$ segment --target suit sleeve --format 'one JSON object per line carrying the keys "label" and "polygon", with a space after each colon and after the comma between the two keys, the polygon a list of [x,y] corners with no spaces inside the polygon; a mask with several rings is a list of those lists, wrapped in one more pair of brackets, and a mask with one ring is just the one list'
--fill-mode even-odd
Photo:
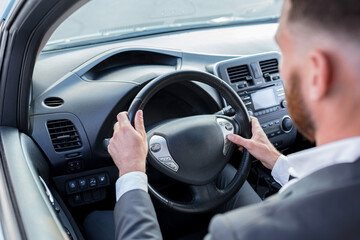
{"label": "suit sleeve", "polygon": [[115,236],[117,240],[138,239],[155,239],[162,239],[161,231],[159,226],[154,208],[148,193],[142,190],[133,190],[123,194],[117,202],[115,206],[114,212],[115,228]]}

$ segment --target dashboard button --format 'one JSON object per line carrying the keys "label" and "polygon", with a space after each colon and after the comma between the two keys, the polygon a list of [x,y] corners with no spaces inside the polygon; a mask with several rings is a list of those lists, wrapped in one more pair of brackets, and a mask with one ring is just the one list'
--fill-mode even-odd
{"label": "dashboard button", "polygon": [[75,166],[76,170],[81,170],[82,168],[81,161],[80,160],[76,160],[75,162]]}
{"label": "dashboard button", "polygon": [[281,103],[281,107],[283,108],[287,108],[287,101],[285,100],[284,99]]}
{"label": "dashboard button", "polygon": [[236,87],[238,87],[238,89],[246,88],[247,86],[247,84],[240,84]]}
{"label": "dashboard button", "polygon": [[68,187],[70,191],[75,191],[77,189],[77,185],[76,180],[73,180],[68,182]]}
{"label": "dashboard button", "polygon": [[75,203],[79,203],[83,200],[82,199],[80,194],[76,194],[75,196],[74,194],[74,201]]}
{"label": "dashboard button", "polygon": [[267,82],[271,81],[271,77],[269,73],[264,73],[263,76],[266,82]]}
{"label": "dashboard button", "polygon": [[79,187],[82,189],[86,188],[87,186],[87,182],[85,178],[82,178],[78,180]]}
{"label": "dashboard button", "polygon": [[106,174],[99,174],[98,176],[99,184],[101,185],[106,184],[107,181]]}
{"label": "dashboard button", "polygon": [[90,179],[89,177],[89,183],[90,187],[96,187],[97,185],[97,179],[95,177],[91,177]]}
{"label": "dashboard button", "polygon": [[274,76],[276,77],[273,77],[274,82],[275,81],[280,79],[280,77],[278,76]]}
{"label": "dashboard button", "polygon": [[282,121],[281,126],[282,130],[287,133],[291,131],[293,127],[293,123],[291,118],[289,116],[285,116]]}

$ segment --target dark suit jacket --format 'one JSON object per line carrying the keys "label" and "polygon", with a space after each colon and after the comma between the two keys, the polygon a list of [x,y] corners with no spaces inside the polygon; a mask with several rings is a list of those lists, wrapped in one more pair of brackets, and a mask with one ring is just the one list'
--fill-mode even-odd
{"label": "dark suit jacket", "polygon": [[[284,191],[272,197],[261,203],[237,209],[224,214],[216,215],[211,221],[206,239],[222,240],[241,239],[321,239],[360,239],[360,160],[354,163],[340,164],[329,167],[316,172],[292,185]],[[134,190],[123,195],[117,203],[114,211],[115,217],[116,239],[162,239],[155,212],[149,196],[146,192],[139,190]]]}

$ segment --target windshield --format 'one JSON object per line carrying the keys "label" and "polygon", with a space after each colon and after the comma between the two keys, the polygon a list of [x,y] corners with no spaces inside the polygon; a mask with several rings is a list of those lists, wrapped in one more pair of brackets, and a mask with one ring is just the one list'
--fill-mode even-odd
{"label": "windshield", "polygon": [[44,50],[68,47],[106,41],[159,33],[199,28],[236,24],[243,24],[260,21],[272,21],[277,19],[279,15],[283,0],[133,0],[129,1],[121,0],[92,0],[77,11],[60,25],[48,42]]}

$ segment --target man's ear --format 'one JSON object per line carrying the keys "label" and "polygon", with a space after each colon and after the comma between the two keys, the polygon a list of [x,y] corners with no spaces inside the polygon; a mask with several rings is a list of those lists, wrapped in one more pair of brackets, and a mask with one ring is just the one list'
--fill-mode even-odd
{"label": "man's ear", "polygon": [[308,96],[310,101],[318,101],[325,97],[329,91],[332,83],[332,72],[331,63],[329,57],[326,53],[320,50],[313,50],[308,56],[308,62],[307,66],[308,72],[306,73],[307,77],[307,86]]}

